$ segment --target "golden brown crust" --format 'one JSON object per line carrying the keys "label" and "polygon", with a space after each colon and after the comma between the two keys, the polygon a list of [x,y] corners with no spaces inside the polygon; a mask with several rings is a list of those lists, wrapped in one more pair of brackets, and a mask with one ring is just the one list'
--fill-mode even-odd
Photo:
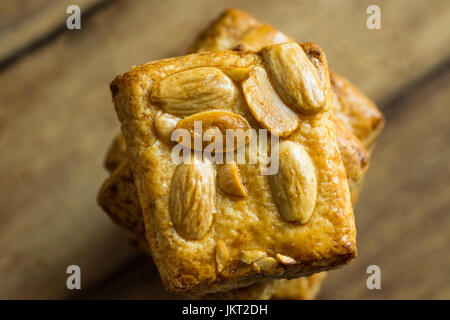
{"label": "golden brown crust", "polygon": [[250,50],[258,51],[264,46],[294,41],[295,40],[269,25],[257,20],[249,14],[240,10],[229,8],[210,25],[196,40],[194,45],[189,52],[200,52],[229,49]]}
{"label": "golden brown crust", "polygon": [[123,162],[127,162],[126,155],[126,150],[125,139],[121,133],[115,137],[110,146],[108,150],[105,158],[104,165],[107,170],[112,173]]}
{"label": "golden brown crust", "polygon": [[[98,201],[99,204],[115,223],[121,226],[126,232],[129,238],[142,250],[151,256],[151,251],[148,242],[145,237],[145,231],[142,213],[136,189],[134,183],[131,169],[125,156],[125,144],[120,142],[124,139],[116,138],[113,143],[108,154],[112,158],[118,158],[123,161],[117,165],[117,168],[104,183],[99,192]],[[235,289],[224,292],[214,293],[195,297],[208,300],[264,300],[271,299],[274,293],[276,299],[296,299],[300,300],[313,299],[315,295],[319,290],[324,277],[313,276],[289,280],[263,280],[249,286]],[[112,156],[112,154],[120,154],[117,156]],[[319,275],[325,275],[325,272]],[[115,169],[111,167],[111,171]],[[282,283],[281,287],[278,286]]]}
{"label": "golden brown crust", "polygon": [[[133,182],[132,186],[128,184],[132,180],[130,167],[127,165],[117,169],[105,182],[99,193],[99,203],[112,220],[118,224],[126,230],[129,237],[145,252],[151,255],[149,245],[145,237],[144,223],[137,193]],[[224,300],[264,300],[272,298],[277,299],[309,300],[314,299],[320,289],[321,285],[325,278],[326,272],[290,280],[264,280],[246,287],[230,290],[226,292],[214,293],[195,297],[200,299],[213,300],[217,299]],[[351,185],[351,194],[353,204],[357,199],[358,193],[360,186]],[[125,144],[119,144],[114,147],[114,152],[119,153],[125,153]],[[121,203],[129,204],[126,208]],[[111,188],[116,190],[116,192],[110,192]],[[114,139],[115,143],[120,140]],[[122,160],[126,158],[122,155]],[[347,161],[343,159],[344,163]]]}
{"label": "golden brown crust", "polygon": [[353,204],[356,203],[360,188],[362,187],[363,179],[369,167],[369,156],[367,153],[360,140],[356,138],[342,120],[333,115],[333,123],[335,127],[337,141],[341,155],[341,157],[345,167]]}
{"label": "golden brown crust", "polygon": [[369,99],[358,89],[345,78],[333,72],[330,72],[330,76],[331,84],[337,98],[337,103],[335,103],[335,112],[336,116],[349,126],[356,137],[362,141],[363,145],[367,148],[371,147],[381,131],[384,125],[384,117],[373,102]]}
{"label": "golden brown crust", "polygon": [[138,238],[145,237],[145,229],[138,197],[136,191],[133,174],[130,166],[127,161],[122,161],[108,179],[105,180],[99,192],[97,200],[99,204],[114,222],[122,227]]}

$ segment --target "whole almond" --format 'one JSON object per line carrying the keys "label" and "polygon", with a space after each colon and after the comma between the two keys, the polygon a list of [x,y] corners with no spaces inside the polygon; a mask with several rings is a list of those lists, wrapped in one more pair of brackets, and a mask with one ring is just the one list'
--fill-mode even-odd
{"label": "whole almond", "polygon": [[276,174],[269,177],[273,194],[274,200],[283,219],[289,222],[304,224],[308,222],[314,210],[317,197],[317,181],[314,164],[312,160],[305,149],[297,143],[290,141],[282,141],[279,146],[279,170]]}
{"label": "whole almond", "polygon": [[211,67],[200,67],[179,72],[161,80],[154,85],[151,92],[151,101],[157,104],[166,112],[178,115],[190,115],[206,109],[215,108],[222,108],[233,104],[237,96],[237,89],[232,80],[219,69]]}
{"label": "whole almond", "polygon": [[212,222],[212,215],[215,210],[215,170],[209,160],[199,160],[195,158],[191,164],[181,164],[177,166],[172,180],[169,204],[169,212],[176,231],[182,236],[187,239],[202,239],[208,231]]}
{"label": "whole almond", "polygon": [[294,42],[266,47],[261,50],[262,56],[272,82],[276,90],[287,105],[300,112],[306,114],[311,114],[319,112],[326,107],[327,99],[325,89],[322,85],[318,72],[314,66],[308,58],[300,45]]}
{"label": "whole almond", "polygon": [[327,98],[327,102],[326,100],[327,105],[331,105],[332,99],[331,88],[330,73],[328,67],[328,63],[325,54],[318,44],[307,42],[306,43],[302,42],[303,43],[299,43],[308,58],[316,69],[320,79],[323,90],[324,88],[325,95]]}
{"label": "whole almond", "polygon": [[244,95],[250,111],[259,124],[273,134],[281,137],[285,137],[291,134],[298,126],[298,117],[292,110],[288,108],[280,98],[270,83],[265,69],[261,67],[255,67],[252,72],[249,78],[242,83]]}

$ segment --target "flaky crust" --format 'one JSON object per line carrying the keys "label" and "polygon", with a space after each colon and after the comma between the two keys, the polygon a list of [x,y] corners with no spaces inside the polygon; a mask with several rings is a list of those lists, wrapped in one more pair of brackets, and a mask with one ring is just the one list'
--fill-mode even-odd
{"label": "flaky crust", "polygon": [[125,139],[121,133],[115,137],[110,146],[108,150],[104,161],[104,165],[106,169],[110,172],[115,171],[119,166],[122,162],[127,162],[126,153],[126,148]]}
{"label": "flaky crust", "polygon": [[362,187],[363,180],[369,166],[369,156],[361,142],[343,122],[340,118],[339,119],[334,113],[332,117],[335,129],[337,133],[336,137],[342,160],[345,168],[351,194],[353,204],[355,204],[358,198],[359,192]]}
{"label": "flaky crust", "polygon": [[371,149],[376,139],[384,126],[384,117],[373,102],[368,98],[357,88],[349,81],[343,77],[333,72],[330,72],[330,78],[332,87],[337,99],[334,105],[336,117],[341,119],[346,124],[350,127],[354,135],[359,139],[366,148]]}
{"label": "flaky crust", "polygon": [[118,163],[116,168],[110,176],[103,184],[98,195],[97,201],[113,221],[124,228],[139,239],[141,238],[145,239],[145,227],[139,202],[139,200],[134,183],[134,177],[130,166],[127,161],[123,161]]}
{"label": "flaky crust", "polygon": [[217,50],[230,49],[234,48],[243,35],[255,27],[262,23],[242,11],[230,8],[226,10],[214,21],[210,25],[198,38],[189,51],[189,53],[193,53]]}

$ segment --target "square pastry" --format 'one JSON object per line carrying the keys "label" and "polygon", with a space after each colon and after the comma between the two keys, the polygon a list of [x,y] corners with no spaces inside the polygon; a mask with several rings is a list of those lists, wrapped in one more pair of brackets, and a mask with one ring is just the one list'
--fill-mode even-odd
{"label": "square pastry", "polygon": [[[331,102],[327,64],[323,53],[318,60],[306,55],[304,48],[294,42],[263,48],[261,52],[249,53],[225,51],[191,55],[148,63],[116,78],[111,85],[114,102],[126,141],[128,156],[131,162],[152,254],[164,284],[169,290],[195,294],[226,290],[251,284],[263,278],[292,278],[334,268],[351,260],[356,254],[355,228],[347,180],[335,137],[330,108]],[[196,157],[189,163],[175,163],[171,152],[179,145],[170,140],[175,129],[185,129],[192,133],[196,122],[203,124],[202,135],[209,129],[223,132],[232,129],[252,129],[260,136],[260,128],[279,138],[279,145],[271,151],[257,147],[256,164],[217,163],[204,157]],[[279,170],[269,175],[261,174],[267,166],[259,154],[270,153],[272,159],[277,159]],[[206,145],[193,143],[190,147],[196,151],[204,151]],[[228,153],[238,152],[232,142],[231,149],[221,150]]]}

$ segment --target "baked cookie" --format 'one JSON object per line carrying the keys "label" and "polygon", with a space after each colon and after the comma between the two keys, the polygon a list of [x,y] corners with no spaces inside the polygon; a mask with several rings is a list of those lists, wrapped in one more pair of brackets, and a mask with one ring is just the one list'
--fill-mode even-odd
{"label": "baked cookie", "polygon": [[[116,78],[111,85],[114,102],[126,141],[128,157],[131,161],[144,218],[146,233],[153,257],[165,286],[171,291],[198,294],[227,290],[252,284],[262,278],[289,278],[303,276],[340,266],[356,256],[355,228],[347,180],[334,134],[327,64],[323,52],[318,60],[295,42],[263,48],[260,53],[224,51],[191,55],[148,63]],[[203,132],[209,128],[218,128],[223,133],[228,129],[264,129],[280,138],[279,151],[279,169],[276,174],[268,176],[261,175],[265,167],[258,149],[254,165],[227,164],[220,167],[208,159],[193,157],[191,164],[175,164],[171,158],[172,145],[168,141],[168,136],[174,128],[192,130],[196,120],[204,123]],[[245,192],[239,190],[245,180]]]}
{"label": "baked cookie", "polygon": [[[354,198],[361,183],[363,174],[367,168],[367,162],[368,158],[360,142],[349,132],[348,123],[352,123],[354,127],[365,128],[363,124],[373,121],[376,125],[372,125],[373,133],[368,132],[367,135],[375,138],[381,128],[383,123],[381,114],[372,103],[354,87],[350,85],[350,90],[335,90],[335,87],[345,87],[346,80],[333,74],[333,89],[339,95],[340,99],[336,96],[334,100],[335,105],[334,109],[341,113],[339,117],[334,117],[338,141],[352,192],[352,198]],[[225,12],[197,42],[197,50],[206,50],[207,45],[211,49],[235,47],[238,41],[248,47],[252,46],[256,48],[261,45],[274,43],[273,39],[289,39],[269,26],[255,20],[247,14],[237,10],[231,9]],[[142,215],[137,216],[141,218],[140,226],[135,223],[136,219],[132,218],[140,210],[136,192],[130,192],[132,186],[132,173],[128,166],[124,166],[118,172],[124,172],[124,181],[121,181],[120,175],[114,174],[106,181],[99,195],[99,202],[109,214],[117,217],[112,219],[129,230],[134,230],[129,234],[139,239],[138,243],[149,250],[142,233],[143,227]],[[123,154],[124,146],[123,137],[119,136],[107,156],[106,165],[111,171],[118,166],[120,160],[124,160]],[[277,292],[285,290],[288,283],[292,283],[293,288],[302,288],[301,284],[306,282],[299,278],[300,285],[296,285],[297,280],[283,281],[285,286],[280,286]],[[356,101],[351,107],[344,107],[344,111],[353,110],[352,112],[342,113],[341,101],[345,103]],[[245,298],[244,288],[232,291],[239,291],[238,299]],[[135,203],[135,210],[123,205],[123,203]],[[247,291],[255,292],[256,287],[261,288],[263,282],[259,282],[252,291],[250,286]],[[300,290],[298,298],[306,296]],[[249,297],[257,298],[258,296],[250,293]],[[345,122],[349,116],[351,121]],[[261,290],[262,294],[268,290]],[[373,113],[367,111],[373,109]],[[364,138],[364,133],[360,137]],[[118,196],[121,192],[123,196]]]}

